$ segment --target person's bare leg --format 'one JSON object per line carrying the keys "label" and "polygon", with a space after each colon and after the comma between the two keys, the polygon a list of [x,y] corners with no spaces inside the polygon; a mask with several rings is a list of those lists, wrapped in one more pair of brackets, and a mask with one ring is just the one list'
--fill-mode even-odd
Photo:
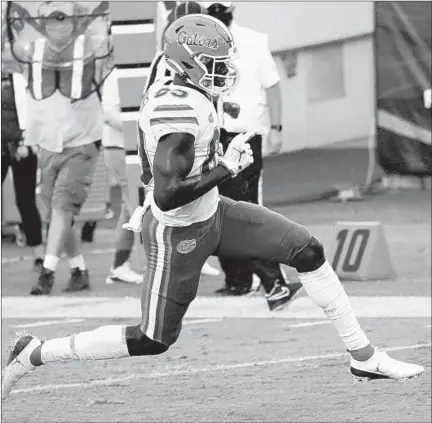
{"label": "person's bare leg", "polygon": [[39,259],[45,256],[45,249],[43,244],[39,244],[41,245],[33,246],[32,248],[32,252],[34,259]]}
{"label": "person's bare leg", "polygon": [[134,241],[134,232],[123,229],[122,225],[128,222],[130,218],[130,213],[129,213],[125,204],[123,203],[121,213],[118,220],[115,232],[115,247],[116,249],[113,266],[114,269],[123,265],[129,259],[132,252]]}
{"label": "person's bare leg", "polygon": [[70,234],[70,230],[72,222],[73,214],[71,211],[66,211],[58,209],[52,209],[50,224],[47,239],[46,251],[43,266],[44,268],[54,272],[60,259],[60,255],[64,250],[66,240]]}
{"label": "person's bare leg", "polygon": [[110,273],[106,279],[106,284],[111,284],[115,282],[122,282],[138,284],[143,282],[143,276],[137,273],[131,269],[128,262],[131,256],[135,239],[134,232],[123,229],[123,224],[127,223],[131,217],[132,209],[129,195],[129,191],[125,160],[125,152],[123,149],[113,148],[104,150],[107,165],[112,175],[111,180],[115,181],[121,189],[122,201],[121,212],[117,224],[115,234],[115,252],[111,268]]}
{"label": "person's bare leg", "polygon": [[106,284],[111,284],[115,282],[121,282],[138,284],[142,283],[143,277],[142,275],[137,273],[130,268],[128,261],[132,253],[135,238],[133,232],[128,230],[123,229],[122,225],[128,222],[130,218],[130,214],[126,205],[124,203],[118,221],[115,234],[115,253],[113,259],[113,263],[110,270],[110,273],[106,279]]}
{"label": "person's bare leg", "polygon": [[73,269],[79,268],[81,271],[86,269],[85,261],[81,251],[81,243],[75,226],[71,226],[68,231],[68,233],[66,237],[64,246],[64,250],[69,260],[70,268]]}

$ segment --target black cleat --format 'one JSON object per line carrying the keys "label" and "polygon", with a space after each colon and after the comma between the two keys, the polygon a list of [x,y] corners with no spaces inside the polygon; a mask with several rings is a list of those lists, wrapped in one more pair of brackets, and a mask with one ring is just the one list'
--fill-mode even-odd
{"label": "black cleat", "polygon": [[76,268],[71,271],[71,276],[69,282],[67,286],[64,290],[64,292],[76,292],[84,290],[90,290],[89,275],[88,270],[81,270],[78,268]]}
{"label": "black cleat", "polygon": [[299,293],[303,286],[300,282],[294,282],[287,285],[282,285],[276,284],[270,293],[266,295],[267,302],[269,307],[270,311],[276,311],[280,310],[289,305],[298,293]]}
{"label": "black cleat", "polygon": [[30,292],[30,295],[40,296],[41,295],[49,295],[51,291],[54,284],[54,272],[43,267],[42,268],[37,284],[33,286]]}

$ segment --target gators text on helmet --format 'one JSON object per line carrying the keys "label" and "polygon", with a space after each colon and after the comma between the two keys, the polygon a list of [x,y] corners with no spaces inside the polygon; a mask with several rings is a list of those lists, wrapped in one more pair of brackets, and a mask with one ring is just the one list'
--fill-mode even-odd
{"label": "gators text on helmet", "polygon": [[226,26],[218,20],[209,16],[200,14],[192,14],[180,18],[170,25],[165,33],[164,44],[164,51],[167,62],[174,71],[191,83],[213,96],[226,95],[232,90],[238,77],[238,71],[231,62],[238,56],[232,35]]}

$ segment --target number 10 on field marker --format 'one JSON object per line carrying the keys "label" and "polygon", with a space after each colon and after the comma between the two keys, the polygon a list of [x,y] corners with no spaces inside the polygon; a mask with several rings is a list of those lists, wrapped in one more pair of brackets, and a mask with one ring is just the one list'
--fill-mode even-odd
{"label": "number 10 on field marker", "polygon": [[358,280],[365,280],[388,279],[394,277],[394,272],[389,252],[387,243],[385,239],[383,228],[380,222],[337,222],[335,229],[330,257],[330,262],[338,275],[341,279]]}

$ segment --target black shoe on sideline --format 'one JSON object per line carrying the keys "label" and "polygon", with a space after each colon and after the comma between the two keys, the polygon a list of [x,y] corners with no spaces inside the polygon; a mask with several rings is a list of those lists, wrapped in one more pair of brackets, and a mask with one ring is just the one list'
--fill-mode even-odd
{"label": "black shoe on sideline", "polygon": [[76,292],[84,290],[90,290],[89,275],[88,270],[80,270],[79,268],[71,269],[71,276],[69,282],[67,286],[64,290],[64,292]]}
{"label": "black shoe on sideline", "polygon": [[270,311],[277,311],[282,309],[291,303],[296,295],[299,293],[303,286],[300,282],[294,282],[287,285],[283,284],[283,285],[276,284],[270,293],[266,295],[267,302],[269,307]]}
{"label": "black shoe on sideline", "polygon": [[42,267],[37,284],[33,286],[30,292],[30,295],[40,296],[41,295],[49,295],[51,291],[54,284],[54,272],[46,268]]}

